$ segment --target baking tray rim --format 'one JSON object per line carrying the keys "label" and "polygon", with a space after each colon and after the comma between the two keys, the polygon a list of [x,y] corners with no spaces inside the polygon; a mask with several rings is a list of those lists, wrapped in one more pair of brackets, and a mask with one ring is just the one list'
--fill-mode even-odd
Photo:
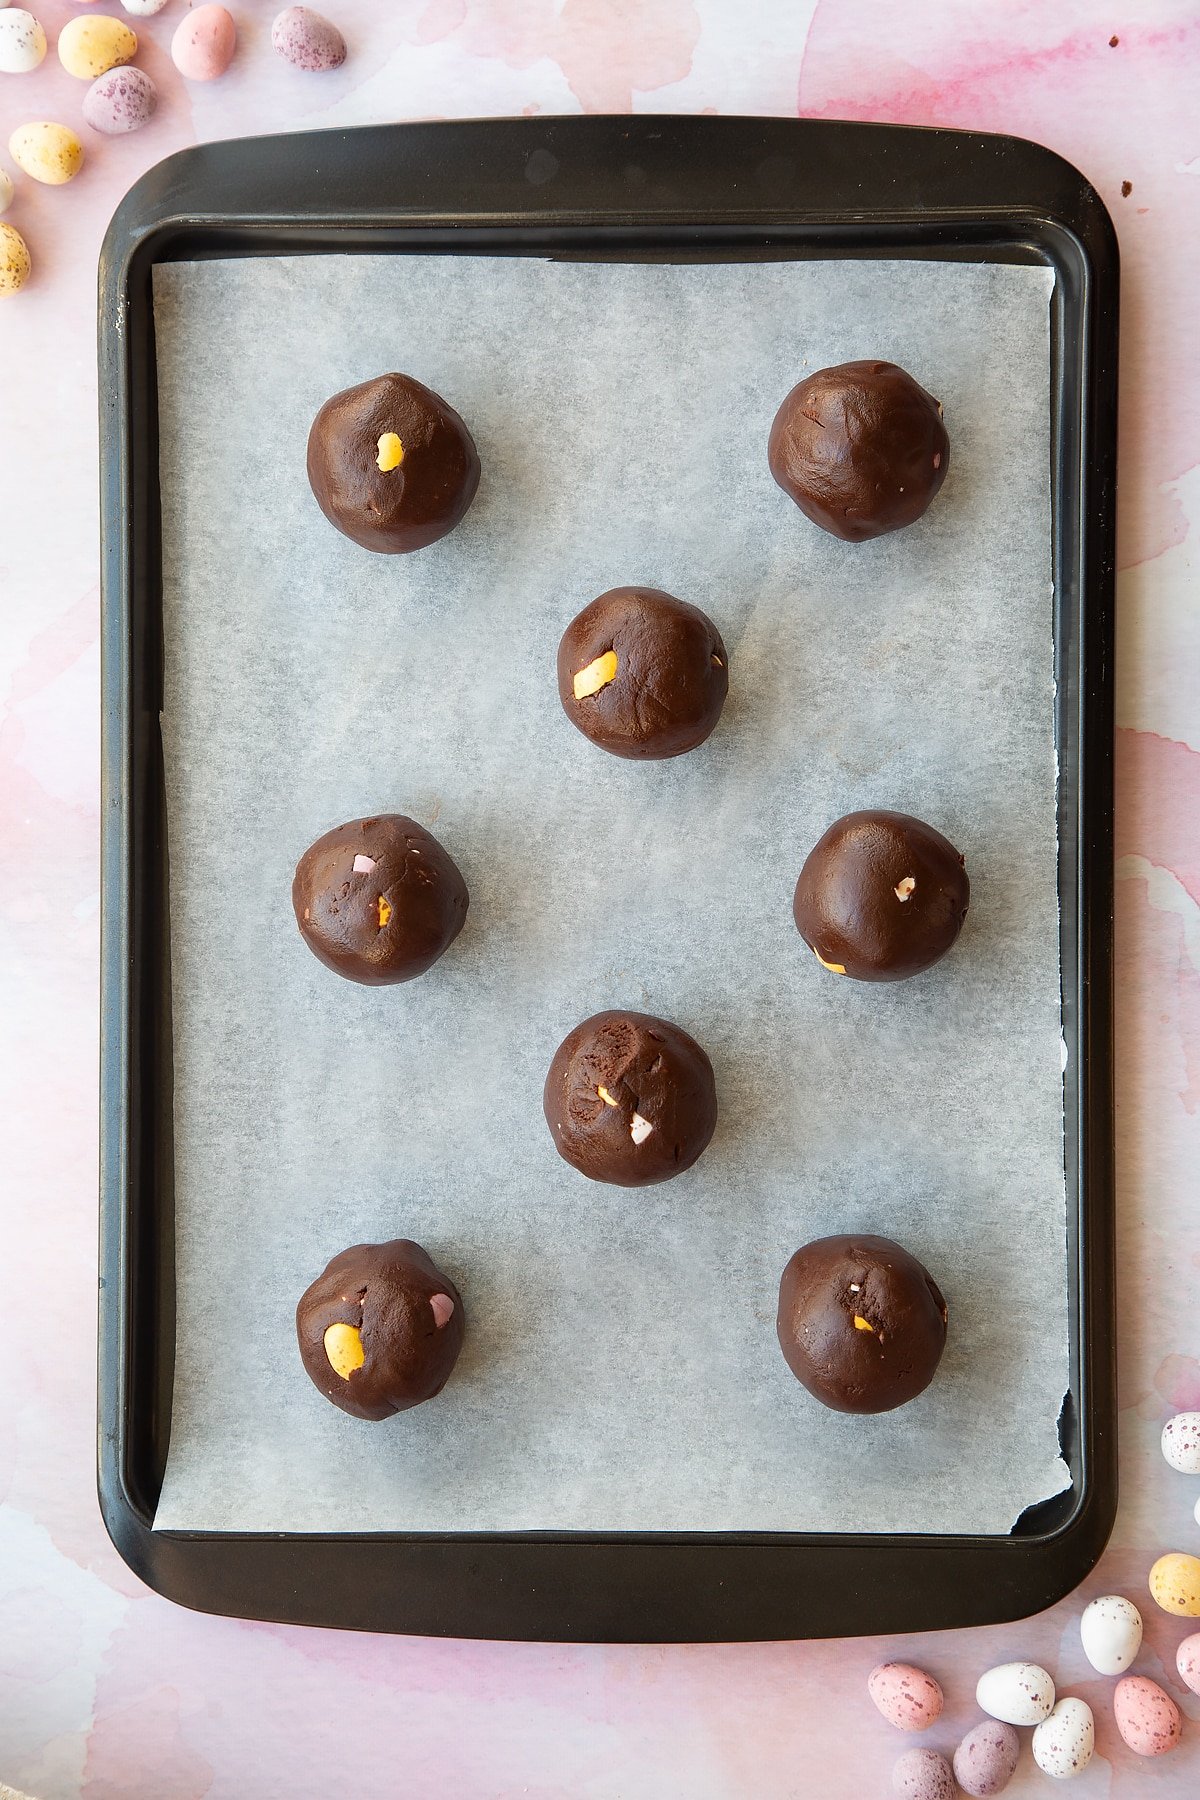
{"label": "baking tray rim", "polygon": [[[203,1552],[282,1551],[274,1611],[258,1597],[257,1616],[469,1635],[637,1638],[792,1636],[826,1629],[827,1608],[811,1606],[786,1629],[717,1630],[675,1629],[642,1600],[648,1629],[631,1631],[604,1607],[565,1604],[532,1613],[501,1629],[487,1611],[423,1600],[402,1624],[295,1595],[293,1562],[319,1546],[353,1564],[384,1546],[424,1555],[435,1589],[449,1568],[430,1552],[502,1546],[515,1555],[506,1602],[520,1604],[522,1549],[672,1552],[672,1560],[761,1551],[868,1559],[878,1582],[884,1559],[949,1553],[993,1560],[1005,1597],[933,1618],[936,1624],[1018,1617],[1075,1586],[1099,1556],[1115,1513],[1115,1390],[1111,1356],[1097,1354],[1096,1331],[1112,1320],[1111,985],[1111,827],[1112,425],[1115,418],[1116,254],[1111,222],[1088,184],[1061,157],[1018,139],[837,122],[636,117],[384,127],[220,144],[178,153],[141,180],[117,211],[102,253],[100,314],[104,639],[103,823],[103,1012],[99,1480],[101,1511],[119,1552],[149,1584],[193,1607],[236,1611],[206,1584]],[[130,1385],[138,1256],[130,1237],[129,1186],[137,1108],[130,1084],[129,1035],[135,962],[130,922],[134,568],[155,535],[134,544],[139,519],[132,492],[137,294],[154,261],[189,255],[280,254],[336,248],[400,249],[370,237],[403,232],[412,251],[522,253],[511,234],[548,235],[556,244],[527,242],[523,253],[744,253],[804,254],[801,236],[840,230],[909,255],[1037,244],[1029,258],[1051,264],[1061,288],[1066,258],[1075,258],[1081,372],[1077,552],[1070,571],[1058,567],[1061,522],[1056,519],[1056,578],[1074,589],[1081,672],[1077,689],[1079,1017],[1074,1037],[1084,1091],[1076,1119],[1080,1165],[1073,1329],[1079,1340],[1077,1477],[1069,1510],[1046,1529],[1005,1535],[706,1532],[255,1533],[152,1530],[153,1510],[129,1460],[137,1409]],[[804,165],[805,194],[729,203],[729,167],[739,159],[775,160],[833,147],[891,159],[889,204],[849,206],[835,179],[813,182],[817,158]],[[933,204],[899,153],[933,146],[941,163],[980,181],[998,150],[1016,159],[1014,192],[990,205]],[[255,159],[282,151],[297,201],[318,158],[340,204],[284,211],[272,194],[254,196]],[[523,172],[540,151],[560,165],[574,155],[610,184],[606,195],[551,196]],[[620,184],[634,153],[667,196],[632,206]],[[490,161],[496,190],[455,208],[468,168],[478,182]],[[409,189],[421,202],[405,206],[389,187],[406,152]],[[179,204],[189,186],[216,189],[218,210]],[[386,152],[378,191],[361,178],[372,151]],[[889,1623],[876,1608],[858,1630],[917,1628]],[[428,192],[429,150],[449,186]],[[807,253],[836,257],[848,247],[827,241]],[[704,178],[683,193],[678,163]],[[256,233],[272,239],[261,251],[245,246]],[[343,165],[329,173],[335,143]],[[311,242],[335,232],[338,245]],[[665,144],[675,161],[660,169]]]}

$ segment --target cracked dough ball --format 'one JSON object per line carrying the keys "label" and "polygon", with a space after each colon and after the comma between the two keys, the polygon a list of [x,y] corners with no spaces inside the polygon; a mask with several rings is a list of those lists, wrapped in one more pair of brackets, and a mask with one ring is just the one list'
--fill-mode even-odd
{"label": "cracked dough ball", "polygon": [[551,1064],[544,1088],[544,1114],[561,1157],[590,1179],[628,1187],[657,1184],[683,1172],[697,1161],[712,1138],[718,1116],[712,1065],[701,1046],[679,1026],[649,1015],[607,1011],[583,1021],[562,1042]]}

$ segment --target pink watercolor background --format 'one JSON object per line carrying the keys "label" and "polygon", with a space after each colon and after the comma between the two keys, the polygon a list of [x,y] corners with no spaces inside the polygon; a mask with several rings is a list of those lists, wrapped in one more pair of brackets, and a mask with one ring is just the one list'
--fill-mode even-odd
{"label": "pink watercolor background", "polygon": [[[351,44],[347,65],[329,78],[302,77],[274,61],[267,42],[273,4],[237,4],[240,55],[224,81],[190,90],[174,75],[166,48],[184,0],[136,24],[163,102],[150,128],[122,141],[86,136],[89,162],[70,188],[40,191],[22,177],[8,220],[28,237],[36,274],[24,295],[0,307],[0,1185],[7,1276],[0,1389],[0,1778],[47,1800],[299,1800],[341,1791],[718,1800],[883,1795],[900,1742],[865,1701],[864,1674],[882,1653],[910,1655],[944,1680],[949,1708],[931,1738],[948,1749],[972,1718],[976,1673],[1013,1654],[1041,1657],[1098,1710],[1098,1758],[1073,1790],[1083,1799],[1200,1794],[1200,1703],[1171,1678],[1182,1625],[1149,1608],[1143,1669],[1167,1681],[1189,1717],[1183,1750],[1160,1763],[1139,1763],[1114,1736],[1107,1684],[1082,1661],[1073,1601],[1023,1626],[905,1641],[662,1648],[511,1646],[343,1636],[192,1616],[145,1592],[107,1545],[93,1493],[98,784],[94,269],[102,231],[119,197],[142,169],[177,147],[208,137],[436,115],[650,109],[851,117],[1015,131],[1057,148],[1092,177],[1116,218],[1123,258],[1117,982],[1123,1503],[1114,1542],[1085,1594],[1121,1589],[1142,1601],[1147,1565],[1163,1548],[1200,1548],[1195,1489],[1161,1463],[1155,1440],[1170,1410],[1200,1406],[1200,647],[1193,546],[1200,531],[1200,371],[1194,341],[1200,253],[1200,16],[1195,0],[990,0],[807,0],[328,0]],[[34,76],[0,76],[0,145],[28,117],[77,119],[81,92],[52,53]],[[76,5],[32,0],[52,42]],[[1046,1788],[1026,1753],[1012,1796]]]}

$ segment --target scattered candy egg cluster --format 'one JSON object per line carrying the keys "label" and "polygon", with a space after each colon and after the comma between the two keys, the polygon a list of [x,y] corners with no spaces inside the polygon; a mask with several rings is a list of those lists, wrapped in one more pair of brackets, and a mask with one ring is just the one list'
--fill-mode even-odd
{"label": "scattered candy egg cluster", "polygon": [[[139,130],[155,115],[159,96],[152,77],[132,64],[139,47],[137,34],[125,20],[110,13],[88,11],[66,21],[57,40],[58,59],[67,74],[89,84],[81,105],[83,124],[106,138]],[[226,73],[234,58],[239,40],[234,16],[225,6],[207,3],[188,9],[173,32],[169,49],[175,67],[187,82],[208,82]],[[345,63],[348,48],[339,28],[321,14],[305,6],[288,6],[276,15],[271,32],[272,49],[293,68],[313,74],[333,70]],[[38,120],[20,126],[10,135],[9,150],[19,170],[44,185],[60,186],[74,178],[84,162],[84,146],[74,131],[61,122]],[[42,64],[48,51],[46,32],[34,13],[0,0],[0,74],[30,74]],[[0,228],[0,298],[17,293],[29,279],[32,264],[27,244],[14,226]],[[120,0],[125,14],[136,19],[154,18],[171,0]],[[9,172],[0,168],[0,214],[6,211],[15,196]]]}
{"label": "scattered candy egg cluster", "polygon": [[[1056,1780],[1072,1779],[1089,1766],[1095,1751],[1095,1721],[1092,1709],[1081,1697],[1057,1696],[1053,1676],[1038,1664],[1018,1660],[994,1667],[979,1677],[975,1700],[988,1717],[969,1730],[954,1752],[952,1766],[937,1751],[920,1749],[901,1754],[893,1770],[893,1791],[907,1800],[952,1800],[958,1789],[975,1800],[991,1800],[1009,1785],[1021,1755],[1018,1727],[1032,1728],[1032,1755],[1039,1769]],[[1145,1675],[1127,1674],[1142,1647],[1143,1621],[1137,1607],[1123,1595],[1107,1595],[1091,1600],[1080,1618],[1080,1642],[1089,1663],[1100,1675],[1120,1677],[1113,1692],[1113,1717],[1122,1741],[1139,1757],[1154,1758],[1176,1749],[1183,1734],[1181,1708],[1159,1684]],[[892,1726],[907,1733],[928,1730],[943,1713],[943,1691],[933,1676],[910,1664],[892,1662],[878,1665],[868,1677],[868,1692],[877,1709]],[[1166,1614],[1200,1620],[1200,1555],[1169,1551],[1154,1562],[1147,1579],[1152,1599]],[[1162,1428],[1162,1452],[1169,1465],[1183,1474],[1200,1475],[1200,1411],[1178,1413]],[[1175,1659],[1179,1680],[1192,1692],[1200,1695],[1200,1630],[1179,1644]],[[1200,1524],[1200,1498],[1194,1514]]]}

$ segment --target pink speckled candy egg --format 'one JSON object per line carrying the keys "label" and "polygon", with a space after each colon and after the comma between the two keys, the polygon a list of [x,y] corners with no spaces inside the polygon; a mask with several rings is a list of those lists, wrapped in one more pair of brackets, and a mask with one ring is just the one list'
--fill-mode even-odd
{"label": "pink speckled candy egg", "polygon": [[1176,1659],[1178,1674],[1187,1687],[1195,1693],[1200,1694],[1200,1633],[1196,1633],[1183,1640],[1178,1649]]}
{"label": "pink speckled candy egg", "polygon": [[325,72],[341,66],[346,61],[347,49],[343,35],[332,22],[310,8],[294,4],[278,14],[272,25],[271,42],[277,53],[295,67],[307,72]]}
{"label": "pink speckled candy egg", "polygon": [[82,110],[85,122],[94,129],[108,135],[118,135],[139,129],[151,118],[157,106],[157,90],[151,78],[137,67],[121,66],[101,75],[90,87],[84,97]]}
{"label": "pink speckled candy egg", "polygon": [[223,75],[229,67],[236,49],[237,35],[234,20],[226,8],[217,4],[204,4],[187,13],[175,30],[171,44],[171,55],[177,69],[187,80],[208,81]]}
{"label": "pink speckled candy egg", "polygon": [[961,1742],[954,1754],[953,1773],[961,1789],[974,1800],[990,1800],[1006,1788],[1016,1768],[1020,1752],[1020,1738],[1015,1728],[1004,1722],[988,1719],[975,1726]]}
{"label": "pink speckled candy egg", "polygon": [[1113,1702],[1114,1715],[1119,1732],[1126,1745],[1139,1756],[1154,1757],[1172,1751],[1180,1741],[1182,1726],[1181,1714],[1174,1702],[1154,1681],[1142,1676],[1125,1676],[1116,1686]]}
{"label": "pink speckled candy egg", "polygon": [[874,1704],[889,1723],[903,1731],[922,1731],[931,1726],[940,1716],[943,1705],[943,1693],[937,1681],[915,1666],[899,1663],[885,1663],[873,1669],[868,1679],[868,1691]]}
{"label": "pink speckled candy egg", "polygon": [[954,1780],[950,1767],[942,1756],[933,1751],[917,1749],[903,1753],[894,1766],[892,1781],[893,1791],[906,1800],[954,1800]]}

